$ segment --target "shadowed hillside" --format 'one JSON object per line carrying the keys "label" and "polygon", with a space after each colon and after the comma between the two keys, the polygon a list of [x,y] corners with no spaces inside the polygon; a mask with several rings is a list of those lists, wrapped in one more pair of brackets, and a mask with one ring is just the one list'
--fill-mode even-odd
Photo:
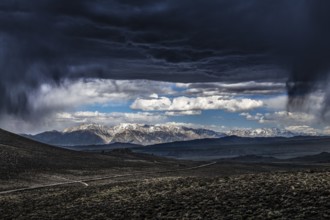
{"label": "shadowed hillside", "polygon": [[[38,142],[0,129],[0,178],[3,179],[14,176],[20,173],[33,171],[37,172],[76,169],[97,169],[115,167],[136,167],[147,166],[143,161],[150,162],[157,161],[157,157],[151,157],[145,158],[142,162],[137,160],[127,160],[119,155],[112,155],[110,152],[105,155],[74,151],[56,147]],[[139,158],[138,153],[134,157]],[[162,159],[162,161],[171,161]],[[131,152],[127,152],[128,155]]]}
{"label": "shadowed hillside", "polygon": [[267,137],[269,138],[261,137],[251,138],[232,136],[215,139],[205,139],[159,144],[146,147],[138,147],[133,150],[137,152],[149,153],[161,156],[165,156],[175,158],[184,159],[210,160],[214,159],[235,157],[247,155],[253,155],[267,157],[273,157],[283,159],[298,157],[316,154],[323,152],[330,152],[330,137],[320,136],[300,136],[287,138],[283,137]]}

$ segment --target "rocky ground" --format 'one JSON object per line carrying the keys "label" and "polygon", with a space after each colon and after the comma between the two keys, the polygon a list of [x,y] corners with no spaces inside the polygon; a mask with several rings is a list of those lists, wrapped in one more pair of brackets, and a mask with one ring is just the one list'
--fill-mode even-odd
{"label": "rocky ground", "polygon": [[212,178],[202,177],[162,177],[103,184],[97,184],[86,187],[74,185],[51,188],[4,195],[0,196],[0,213],[1,219],[330,219],[330,171],[309,171],[301,172],[277,172],[239,175]]}

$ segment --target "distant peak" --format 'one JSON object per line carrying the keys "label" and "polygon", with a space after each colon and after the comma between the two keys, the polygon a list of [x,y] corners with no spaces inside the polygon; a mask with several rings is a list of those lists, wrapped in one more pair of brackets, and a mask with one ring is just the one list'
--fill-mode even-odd
{"label": "distant peak", "polygon": [[146,124],[132,123],[121,123],[118,125],[116,125],[122,127],[137,126],[145,126]]}
{"label": "distant peak", "polygon": [[144,124],[132,123],[122,123],[113,127],[115,129],[135,129],[141,127],[148,126]]}
{"label": "distant peak", "polygon": [[109,128],[104,125],[93,123],[85,123],[77,126],[76,126],[64,129],[63,132],[66,133],[75,131],[92,130],[105,130]]}
{"label": "distant peak", "polygon": [[295,136],[295,134],[289,131],[284,129],[274,128],[257,128],[253,129],[239,129],[229,130],[231,131],[227,132],[227,135],[232,135],[242,137],[291,137]]}

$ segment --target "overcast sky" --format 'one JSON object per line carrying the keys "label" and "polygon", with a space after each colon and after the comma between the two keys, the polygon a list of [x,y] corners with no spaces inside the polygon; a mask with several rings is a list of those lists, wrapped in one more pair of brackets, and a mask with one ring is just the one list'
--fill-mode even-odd
{"label": "overcast sky", "polygon": [[330,2],[325,0],[217,0],[211,1],[193,0],[42,0],[0,0],[0,127],[16,132],[33,133],[47,130],[60,129],[78,124],[93,122],[113,125],[126,122],[154,124],[174,122],[191,126],[225,130],[236,128],[276,127],[294,130],[303,130],[327,132],[330,120],[328,78],[330,59]]}

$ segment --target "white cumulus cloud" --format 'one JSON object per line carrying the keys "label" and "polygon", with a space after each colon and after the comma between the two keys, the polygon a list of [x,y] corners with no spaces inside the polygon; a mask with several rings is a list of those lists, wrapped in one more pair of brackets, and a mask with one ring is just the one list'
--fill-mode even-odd
{"label": "white cumulus cloud", "polygon": [[316,122],[317,118],[313,115],[302,112],[294,112],[280,111],[276,111],[278,112],[261,113],[251,114],[246,112],[239,114],[244,117],[248,120],[252,120],[257,121],[260,123],[273,123],[279,125],[288,125],[286,126],[293,125],[299,125],[312,124]]}
{"label": "white cumulus cloud", "polygon": [[188,110],[186,111],[169,111],[165,112],[165,115],[170,116],[176,116],[191,115],[199,115],[203,112],[199,110]]}
{"label": "white cumulus cloud", "polygon": [[157,98],[158,94],[172,94],[176,92],[172,88],[173,83],[159,82],[154,82],[143,80],[120,80],[98,79],[90,79],[88,80],[66,81],[61,84],[62,85],[56,86],[46,84],[42,85],[37,93],[32,95],[34,96],[29,98],[35,100],[32,102],[34,111],[40,113],[46,112],[49,113],[74,110],[75,107],[97,104],[106,105],[119,105],[135,99],[138,97],[149,97]]}
{"label": "white cumulus cloud", "polygon": [[261,100],[247,99],[249,98],[237,99],[233,98],[229,99],[227,97],[219,96],[193,97],[188,97],[182,96],[180,97],[176,97],[172,99],[168,98],[169,97],[151,98],[147,99],[143,98],[139,98],[134,101],[130,107],[133,109],[137,109],[145,111],[180,111],[203,110],[224,110],[232,112],[236,112],[254,109],[261,107],[265,104]]}
{"label": "white cumulus cloud", "polygon": [[97,112],[85,111],[80,111],[71,113],[67,112],[64,112],[56,114],[55,120],[60,122],[81,123],[86,123],[90,122],[110,125],[114,125],[122,123],[157,123],[165,121],[166,118],[167,117],[159,114],[154,114],[146,112],[130,113],[116,112],[106,113],[95,111]]}
{"label": "white cumulus cloud", "polygon": [[285,129],[294,133],[296,133],[304,135],[318,135],[322,133],[322,131],[318,129],[316,129],[307,125],[299,125],[297,126],[291,126],[285,127]]}

